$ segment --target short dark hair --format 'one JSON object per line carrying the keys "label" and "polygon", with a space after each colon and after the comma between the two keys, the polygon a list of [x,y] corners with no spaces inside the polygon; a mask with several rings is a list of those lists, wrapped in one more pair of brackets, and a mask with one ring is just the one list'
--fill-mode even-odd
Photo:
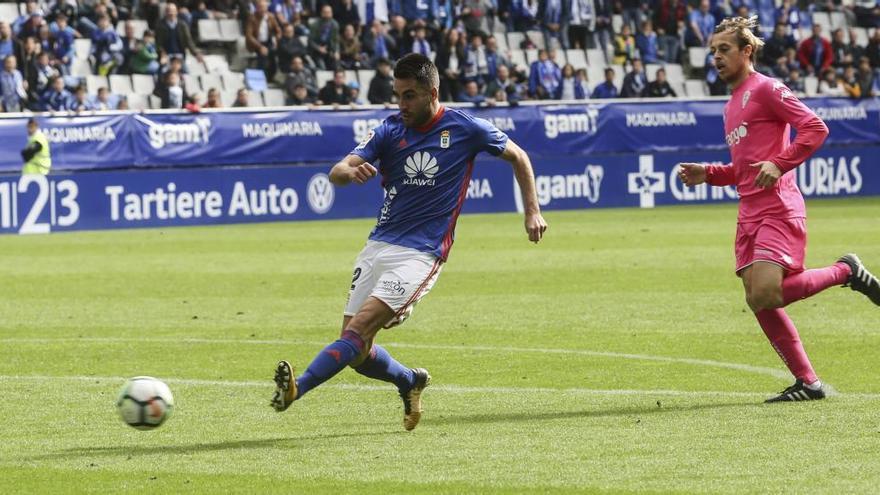
{"label": "short dark hair", "polygon": [[437,68],[431,60],[424,55],[416,53],[410,53],[399,60],[394,69],[394,78],[399,79],[414,79],[421,86],[432,88],[439,87],[439,76]]}

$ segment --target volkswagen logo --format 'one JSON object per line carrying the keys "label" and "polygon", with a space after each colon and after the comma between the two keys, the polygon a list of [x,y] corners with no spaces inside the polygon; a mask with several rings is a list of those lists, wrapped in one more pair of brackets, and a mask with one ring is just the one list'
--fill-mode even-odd
{"label": "volkswagen logo", "polygon": [[310,207],[316,214],[323,214],[328,212],[333,205],[335,194],[334,187],[326,174],[321,173],[313,176],[310,180],[307,186],[307,199]]}

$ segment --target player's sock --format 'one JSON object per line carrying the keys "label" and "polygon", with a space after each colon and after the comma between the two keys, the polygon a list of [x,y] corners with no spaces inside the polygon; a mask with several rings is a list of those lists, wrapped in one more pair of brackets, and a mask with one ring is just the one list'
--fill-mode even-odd
{"label": "player's sock", "polygon": [[400,391],[406,391],[413,387],[415,382],[415,377],[412,370],[404,366],[393,358],[383,347],[377,344],[373,344],[368,358],[359,366],[354,370],[367,377],[395,384]]}
{"label": "player's sock", "polygon": [[756,317],[766,336],[793,375],[805,383],[813,384],[818,379],[806,354],[799,337],[796,327],[782,308],[763,310],[757,313]]}
{"label": "player's sock", "polygon": [[782,282],[783,304],[786,305],[799,300],[807,298],[827,288],[845,283],[851,274],[851,268],[846,263],[838,262],[830,266],[823,268],[807,270],[803,272],[786,277]]}
{"label": "player's sock", "polygon": [[306,393],[334,376],[356,358],[365,348],[364,342],[356,332],[347,329],[340,338],[323,349],[314,359],[300,377],[297,378],[297,399],[301,397]]}
{"label": "player's sock", "polygon": [[822,387],[822,383],[818,378],[815,382],[811,383],[805,383],[804,386],[809,389],[812,390],[820,390]]}

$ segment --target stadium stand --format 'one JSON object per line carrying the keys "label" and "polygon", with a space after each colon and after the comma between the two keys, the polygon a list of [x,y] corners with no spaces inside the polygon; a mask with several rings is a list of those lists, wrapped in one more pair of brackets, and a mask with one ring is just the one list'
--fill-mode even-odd
{"label": "stadium stand", "polygon": [[[388,20],[382,18],[378,28],[385,43],[377,55],[374,27],[355,24],[355,56],[343,59],[332,56],[324,60],[310,47],[309,28],[324,1],[305,0],[296,14],[282,7],[282,0],[270,0],[268,13],[280,30],[263,29],[254,1],[217,3],[219,10],[200,10],[196,1],[134,3],[138,7],[130,12],[131,1],[115,5],[112,0],[79,3],[63,32],[55,21],[63,9],[56,1],[0,2],[0,20],[21,45],[45,24],[51,33],[36,49],[49,51],[70,89],[83,83],[91,95],[100,87],[108,87],[116,97],[127,96],[130,108],[155,107],[154,91],[161,85],[168,71],[180,70],[189,94],[214,88],[222,89],[223,103],[242,86],[252,89],[249,106],[258,102],[279,105],[287,101],[286,73],[273,74],[281,54],[301,55],[319,90],[333,75],[325,60],[338,60],[348,82],[359,82],[362,99],[366,94],[375,71],[374,61],[383,56],[393,60],[413,50],[412,32],[415,27],[426,27],[432,56],[449,49],[442,46],[449,28],[461,31],[462,45],[455,51],[461,84],[473,78],[482,92],[489,87],[501,62],[509,65],[519,101],[537,98],[528,91],[529,72],[537,62],[586,69],[591,86],[603,81],[605,67],[615,68],[615,84],[620,85],[629,65],[612,64],[613,59],[642,58],[639,48],[622,56],[611,41],[627,24],[640,47],[640,36],[663,47],[658,61],[646,64],[648,79],[654,79],[657,67],[664,67],[671,85],[682,98],[713,94],[720,85],[704,83],[713,73],[706,46],[690,37],[688,17],[697,4],[689,1],[685,9],[671,12],[668,0],[650,0],[637,12],[625,9],[611,13],[611,27],[590,33],[585,42],[565,36],[551,42],[552,48],[558,48],[555,62],[540,62],[540,51],[547,48],[546,23],[541,10],[524,19],[511,10],[511,2],[492,2],[496,7],[486,13],[489,22],[481,27],[470,24],[454,5],[452,22],[441,25],[430,4],[421,21],[403,20],[400,2],[389,2]],[[846,46],[835,44],[831,51],[867,57],[870,70],[859,73],[862,98],[880,94],[880,40],[876,34],[880,21],[877,9],[864,9],[861,2],[796,2],[797,16],[785,11],[776,0],[757,0],[744,4],[750,15],[758,15],[765,40],[772,35],[775,23],[781,22],[799,49],[812,34],[812,25],[822,26],[821,36],[830,42],[838,29]],[[788,83],[794,72],[806,95],[819,92],[817,72],[796,58],[775,64],[759,63],[756,69]],[[169,44],[165,14],[171,2],[178,6],[178,21],[184,23],[196,44],[190,47],[185,36]],[[641,32],[641,21],[651,19],[655,26],[682,26],[662,39],[650,39]],[[98,63],[95,55],[106,49],[114,53],[121,49],[123,63],[115,64]],[[475,51],[468,38],[495,36],[497,53],[490,52],[485,45]],[[175,69],[166,51],[173,46],[186,53],[182,69]],[[734,13],[729,3],[721,2],[710,11],[717,21]],[[831,68],[841,78],[847,65],[859,66],[861,60],[834,60]],[[335,11],[333,23],[341,31],[353,19]],[[98,33],[97,20],[107,15],[111,33]],[[292,24],[295,37],[281,40],[280,27]],[[59,59],[72,39],[72,58],[65,65]],[[30,73],[30,60],[17,60],[20,73]],[[31,94],[25,106],[35,110],[40,95]],[[143,64],[133,65],[132,60],[155,61],[146,72]],[[258,24],[255,36],[246,28],[253,18]],[[146,45],[144,35],[154,33],[155,44]],[[125,38],[127,26],[135,39]],[[105,48],[104,38],[115,41]],[[330,46],[339,53],[339,43]]]}

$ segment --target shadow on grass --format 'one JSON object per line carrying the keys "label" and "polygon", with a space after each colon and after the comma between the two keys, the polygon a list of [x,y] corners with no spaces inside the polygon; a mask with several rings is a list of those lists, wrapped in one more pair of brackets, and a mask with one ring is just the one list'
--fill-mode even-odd
{"label": "shadow on grass", "polygon": [[319,435],[319,434],[296,436],[292,437],[195,443],[195,444],[141,446],[133,445],[113,447],[78,447],[61,450],[53,453],[30,457],[29,460],[41,460],[70,458],[86,456],[135,456],[157,454],[194,454],[218,451],[252,449],[303,447],[305,443],[310,441],[360,437],[372,437],[384,435],[406,434],[406,431],[396,430],[395,431],[357,432]]}
{"label": "shadow on grass", "polygon": [[544,420],[630,416],[650,415],[657,414],[746,407],[764,407],[752,401],[745,401],[707,404],[676,405],[654,404],[642,406],[608,409],[600,409],[573,411],[547,412],[507,412],[491,414],[451,415],[425,419],[431,424],[479,424],[513,422],[531,422]]}

